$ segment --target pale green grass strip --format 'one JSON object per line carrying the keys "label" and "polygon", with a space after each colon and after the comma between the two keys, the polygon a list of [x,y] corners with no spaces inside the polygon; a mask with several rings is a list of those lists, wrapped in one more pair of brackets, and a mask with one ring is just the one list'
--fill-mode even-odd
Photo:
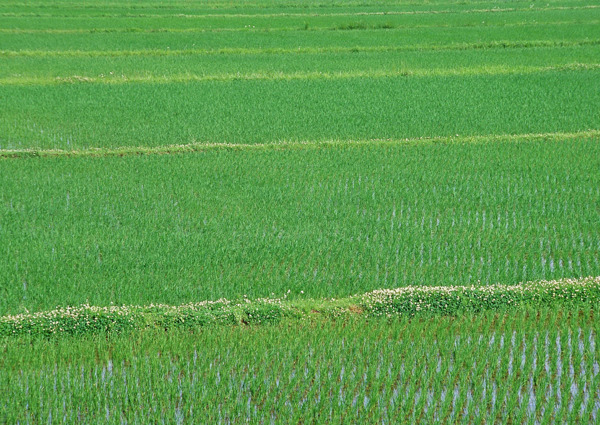
{"label": "pale green grass strip", "polygon": [[0,50],[0,57],[111,57],[166,56],[215,55],[231,54],[240,55],[279,54],[308,54],[331,53],[376,52],[430,51],[449,51],[516,48],[548,48],[600,45],[600,39],[582,39],[584,40],[560,41],[537,40],[529,41],[500,41],[469,43],[457,43],[441,45],[433,45],[429,44],[417,45],[389,46],[357,46],[347,47],[341,46],[319,47],[275,48],[226,48],[204,49],[153,49],[131,50]]}
{"label": "pale green grass strip", "polygon": [[576,132],[568,132],[491,135],[427,137],[399,139],[332,140],[320,141],[281,141],[270,143],[241,144],[227,143],[195,142],[187,144],[170,145],[154,147],[137,146],[137,147],[128,146],[113,148],[93,148],[78,150],[41,149],[0,150],[0,159],[40,157],[105,157],[147,155],[163,155],[226,150],[233,151],[289,150],[362,146],[368,145],[381,146],[408,145],[426,143],[485,143],[507,141],[516,142],[539,141],[537,140],[562,141],[600,137],[600,128]]}
{"label": "pale green grass strip", "polygon": [[0,317],[0,338],[22,335],[79,335],[97,332],[113,332],[132,331],[150,328],[191,328],[215,325],[256,325],[277,323],[285,319],[301,319],[350,315],[364,315],[368,317],[389,317],[412,316],[425,314],[448,315],[475,313],[488,310],[505,310],[528,307],[581,306],[597,306],[600,301],[600,277],[581,278],[531,282],[513,285],[463,286],[410,286],[401,288],[378,290],[341,299],[303,300],[290,301],[285,298],[276,298],[205,301],[180,305],[118,306],[100,307],[87,305],[60,308],[50,311],[12,315]]}
{"label": "pale green grass strip", "polygon": [[410,15],[468,14],[485,13],[528,12],[555,11],[578,10],[599,9],[600,5],[586,5],[584,6],[565,6],[543,7],[511,8],[485,8],[461,10],[444,9],[440,10],[395,11],[360,12],[306,13],[297,12],[265,13],[266,14],[254,13],[250,14],[244,13],[210,14],[184,14],[180,13],[172,14],[148,14],[131,12],[120,14],[99,13],[95,14],[78,15],[25,12],[20,13],[14,12],[10,12],[0,13],[0,17],[124,17],[147,18],[170,18],[174,17],[183,18],[242,18],[297,17],[344,17]]}
{"label": "pale green grass strip", "polygon": [[49,85],[82,83],[101,84],[125,84],[129,83],[144,84],[161,84],[195,82],[219,81],[223,82],[232,81],[258,81],[262,80],[275,81],[310,80],[338,80],[362,78],[376,79],[381,78],[412,77],[466,76],[487,75],[521,75],[557,71],[600,70],[600,63],[572,63],[563,65],[545,66],[493,66],[465,67],[450,69],[408,69],[386,70],[360,70],[344,72],[326,72],[316,71],[287,73],[283,72],[233,73],[206,75],[194,74],[156,75],[137,75],[129,76],[122,74],[102,74],[98,76],[86,76],[76,75],[61,77],[33,76],[35,77],[20,76],[0,78],[0,86]]}
{"label": "pale green grass strip", "polygon": [[[204,28],[200,27],[182,28],[170,28],[166,27],[156,28],[137,28],[91,28],[59,29],[55,28],[43,29],[0,28],[0,34],[18,35],[23,34],[87,34],[110,33],[143,33],[147,34],[162,33],[211,33],[234,32],[264,32],[267,28],[246,28],[242,27],[220,28]],[[280,27],[268,27],[270,33],[276,32],[307,31],[311,32],[326,31],[370,31],[383,30],[387,32],[410,29],[437,28],[472,28],[476,26],[470,23],[460,24],[421,24],[415,25],[385,23],[379,24],[368,24],[354,28],[345,28],[338,26],[311,27],[307,29],[302,26]],[[565,25],[574,26],[581,24],[592,25],[600,24],[598,20],[580,21],[528,22],[504,23],[489,23],[478,27],[483,28],[501,28],[547,26],[561,26]]]}

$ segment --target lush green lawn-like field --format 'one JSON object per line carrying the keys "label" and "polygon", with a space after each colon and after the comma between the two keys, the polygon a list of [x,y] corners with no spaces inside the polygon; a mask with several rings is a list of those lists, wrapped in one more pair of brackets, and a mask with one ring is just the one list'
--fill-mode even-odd
{"label": "lush green lawn-like field", "polygon": [[[597,342],[597,280],[580,278],[600,275],[600,3],[591,1],[415,1],[364,0],[150,1],[11,0],[0,3],[0,423],[473,423],[593,423],[599,421],[600,389]],[[352,295],[393,288],[407,288],[378,311]],[[536,298],[515,290],[521,282],[544,280],[552,291]],[[419,287],[432,287],[430,297],[419,298]],[[144,312],[127,323],[129,311]]]}

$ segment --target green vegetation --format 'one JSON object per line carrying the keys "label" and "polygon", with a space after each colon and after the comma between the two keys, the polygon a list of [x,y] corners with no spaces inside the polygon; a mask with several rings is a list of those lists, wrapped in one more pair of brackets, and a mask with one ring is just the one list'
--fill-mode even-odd
{"label": "green vegetation", "polygon": [[26,334],[34,336],[81,335],[92,333],[106,333],[134,331],[150,328],[169,330],[176,328],[194,328],[218,325],[254,325],[278,323],[285,319],[300,320],[316,317],[339,317],[360,314],[372,317],[412,317],[418,315],[454,315],[492,310],[512,310],[521,308],[594,306],[600,303],[600,278],[587,278],[578,280],[543,281],[509,286],[504,285],[437,287],[408,287],[391,290],[378,290],[365,294],[339,299],[291,301],[284,299],[267,299],[250,300],[246,298],[234,302],[224,299],[174,306],[161,305],[96,307],[87,305],[73,308],[68,307],[51,311],[0,317],[0,337],[13,337]]}
{"label": "green vegetation", "polygon": [[526,423],[530,421],[569,423],[594,423],[599,415],[598,319],[596,310],[548,310],[533,311],[387,321],[358,318],[331,321],[299,322],[266,327],[222,328],[217,332],[141,332],[136,335],[68,338],[56,341],[21,338],[0,341],[0,386],[7,389],[0,398],[0,413],[9,423],[58,421],[119,424],[124,421],[143,423],[229,422],[278,423],[380,423],[496,421],[503,423]]}
{"label": "green vegetation", "polygon": [[289,289],[292,297],[340,297],[378,289],[417,285],[514,284],[521,281],[600,275],[600,246],[597,232],[600,197],[600,145],[597,137],[562,140],[559,136],[553,139],[435,142],[294,146],[269,149],[214,150],[193,154],[116,157],[30,158],[0,160],[1,212],[0,279],[6,283],[0,301],[0,314],[52,309],[58,305],[173,304],[220,299],[282,297]]}
{"label": "green vegetation", "polygon": [[549,71],[516,75],[486,75],[325,79],[278,81],[269,80],[213,81],[107,85],[82,83],[56,86],[5,86],[0,103],[3,113],[0,120],[2,148],[60,148],[65,149],[135,145],[154,146],[195,142],[263,143],[284,140],[306,140],[383,138],[530,133],[586,130],[597,128],[600,108],[597,86],[600,79],[600,69],[586,70]]}
{"label": "green vegetation", "polygon": [[599,44],[551,46],[540,43],[539,47],[506,48],[499,46],[482,49],[465,49],[458,54],[456,49],[403,51],[400,56],[388,50],[351,52],[304,52],[300,54],[272,53],[241,54],[225,53],[210,56],[207,60],[199,60],[196,54],[169,55],[89,56],[37,56],[31,55],[11,56],[0,71],[1,83],[10,85],[72,83],[89,81],[106,83],[147,82],[162,83],[199,80],[292,79],[347,78],[351,77],[414,76],[472,75],[491,74],[517,74],[548,71],[562,67],[597,67],[600,48]]}
{"label": "green vegetation", "polygon": [[0,3],[0,424],[77,423],[597,423],[600,419],[600,369],[597,350],[600,254],[600,5],[584,0],[519,1],[405,0],[143,0],[8,0]]}
{"label": "green vegetation", "polygon": [[7,51],[32,50],[64,51],[79,50],[87,51],[100,50],[113,50],[120,51],[150,49],[169,49],[173,50],[196,49],[220,49],[224,48],[243,49],[295,49],[299,47],[326,48],[345,48],[383,46],[417,46],[421,47],[498,41],[505,42],[525,42],[541,40],[556,41],[587,40],[597,26],[600,13],[596,12],[596,20],[570,25],[543,24],[531,26],[504,26],[431,28],[425,27],[391,29],[364,29],[355,34],[351,31],[279,31],[273,36],[270,31],[214,31],[197,33],[179,32],[148,32],[144,33],[110,32],[71,34],[59,33],[31,33],[23,32],[2,34],[4,41],[2,50]]}
{"label": "green vegetation", "polygon": [[584,2],[559,2],[543,5],[515,2],[502,6],[492,3],[453,4],[449,2],[428,5],[372,3],[349,5],[328,3],[219,5],[201,4],[183,5],[171,4],[96,4],[92,6],[68,2],[60,6],[46,4],[37,8],[15,3],[0,10],[2,49],[0,53],[0,108],[0,149],[82,149],[99,147],[150,146],[197,143],[265,143],[289,140],[361,139],[569,132],[597,129],[599,120],[600,38],[597,31],[600,9]]}

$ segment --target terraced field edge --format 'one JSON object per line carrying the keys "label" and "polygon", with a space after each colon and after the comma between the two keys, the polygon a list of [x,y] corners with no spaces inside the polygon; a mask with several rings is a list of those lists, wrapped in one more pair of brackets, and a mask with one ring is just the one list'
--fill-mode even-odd
{"label": "terraced field edge", "polygon": [[102,75],[97,77],[76,75],[61,77],[0,77],[0,85],[5,86],[74,84],[78,83],[99,84],[125,84],[129,83],[142,84],[162,84],[211,81],[280,81],[303,80],[339,80],[343,79],[415,77],[493,75],[519,75],[558,71],[596,70],[600,68],[600,63],[570,63],[570,64],[551,66],[521,66],[515,67],[493,66],[445,69],[405,69],[374,71],[348,71],[344,72],[302,71],[288,73],[282,72],[230,73],[207,75],[191,74],[155,76],[130,76],[122,75],[108,76]]}
{"label": "terraced field edge", "polygon": [[167,330],[173,328],[194,328],[217,325],[257,325],[278,323],[285,319],[291,320],[358,315],[369,317],[409,317],[426,314],[435,315],[450,315],[530,307],[569,306],[589,306],[600,305],[600,276],[580,278],[530,282],[512,285],[464,286],[441,286],[435,287],[411,286],[394,289],[383,289],[339,299],[288,300],[287,297],[275,298],[206,301],[173,306],[160,304],[144,306],[114,306],[102,307],[86,305],[74,307],[62,307],[54,310],[0,317],[0,338],[22,335],[42,336],[63,335],[77,335],[102,332],[120,332],[154,328]]}
{"label": "terraced field edge", "polygon": [[306,141],[281,141],[269,143],[228,143],[194,142],[187,144],[177,144],[153,147],[141,146],[127,146],[112,148],[91,148],[74,150],[52,149],[0,149],[0,159],[10,159],[40,157],[113,157],[151,155],[162,155],[221,150],[235,151],[252,150],[288,150],[315,148],[374,145],[381,146],[401,144],[424,143],[483,143],[503,141],[519,142],[545,140],[571,140],[583,138],[594,138],[600,136],[600,129],[592,129],[584,131],[568,132],[488,135],[419,137],[415,138],[389,139],[340,140]]}
{"label": "terraced field edge", "polygon": [[66,57],[70,58],[79,57],[150,57],[173,56],[192,56],[211,55],[216,56],[228,54],[245,55],[271,54],[275,55],[286,54],[313,54],[336,53],[385,52],[428,51],[453,51],[499,49],[549,48],[593,46],[600,45],[600,39],[584,39],[580,40],[540,40],[518,41],[505,40],[484,42],[463,42],[444,44],[396,45],[358,46],[338,46],[316,47],[311,46],[297,47],[228,47],[204,49],[160,49],[122,50],[23,50],[0,50],[0,57],[6,58],[19,57]]}

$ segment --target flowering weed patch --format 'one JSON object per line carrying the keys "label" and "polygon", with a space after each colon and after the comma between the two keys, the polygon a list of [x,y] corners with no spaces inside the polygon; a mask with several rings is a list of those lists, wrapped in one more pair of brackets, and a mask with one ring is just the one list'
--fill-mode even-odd
{"label": "flowering weed patch", "polygon": [[371,317],[394,317],[424,315],[453,315],[491,310],[502,310],[522,307],[591,306],[600,305],[600,276],[587,278],[532,282],[516,285],[433,287],[412,286],[390,290],[377,290],[364,294],[338,299],[291,301],[284,299],[270,299],[244,300],[236,302],[227,300],[209,301],[173,306],[164,305],[99,307],[87,305],[62,308],[51,311],[0,317],[0,336],[69,334],[74,335],[99,332],[119,332],[144,329],[148,327],[169,329],[178,328],[194,328],[217,325],[254,325],[279,323],[283,319],[295,319],[360,315]]}
{"label": "flowering weed patch", "polygon": [[397,315],[414,315],[422,313],[450,315],[464,313],[474,313],[487,310],[508,309],[513,307],[528,306],[581,305],[581,304],[600,305],[600,277],[590,277],[581,279],[565,279],[553,281],[540,281],[517,285],[463,286],[431,287],[414,286],[389,290],[377,290],[363,295],[361,304],[369,315],[391,317]]}

